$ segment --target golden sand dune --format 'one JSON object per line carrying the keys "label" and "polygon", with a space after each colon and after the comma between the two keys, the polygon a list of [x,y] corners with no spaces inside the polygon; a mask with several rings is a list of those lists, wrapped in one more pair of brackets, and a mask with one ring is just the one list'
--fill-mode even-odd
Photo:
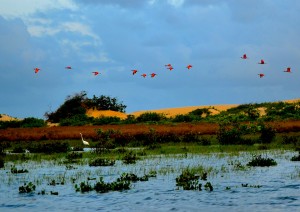
{"label": "golden sand dune", "polygon": [[173,108],[159,109],[153,110],[149,110],[139,111],[131,113],[133,115],[137,117],[138,116],[146,112],[154,112],[158,113],[163,114],[167,117],[173,117],[180,114],[184,115],[187,114],[192,111],[198,109],[208,108],[210,111],[212,115],[214,115],[226,110],[230,108],[238,106],[237,104],[230,104],[226,105],[220,105],[202,106],[192,106]]}
{"label": "golden sand dune", "polygon": [[16,118],[15,118],[5,114],[0,114],[0,121],[10,121],[21,120]]}
{"label": "golden sand dune", "polygon": [[98,110],[88,109],[86,115],[92,117],[97,118],[102,116],[109,117],[119,117],[121,119],[125,119],[127,118],[127,114],[120,112],[108,110]]}

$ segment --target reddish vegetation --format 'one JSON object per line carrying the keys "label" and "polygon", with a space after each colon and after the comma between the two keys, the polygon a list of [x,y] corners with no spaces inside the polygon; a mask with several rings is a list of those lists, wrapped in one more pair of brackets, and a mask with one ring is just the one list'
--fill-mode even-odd
{"label": "reddish vegetation", "polygon": [[[0,141],[22,141],[45,140],[64,140],[68,139],[73,140],[80,140],[81,138],[79,133],[82,132],[85,139],[96,139],[97,135],[96,130],[99,129],[106,130],[111,129],[120,131],[120,132],[132,135],[149,132],[151,128],[158,133],[171,132],[179,136],[188,132],[195,132],[199,133],[203,135],[212,135],[216,133],[218,129],[218,124],[208,123],[180,123],[182,124],[170,125],[155,125],[141,124],[119,125],[90,126],[62,127],[31,128],[14,128],[4,129],[0,130]],[[284,121],[280,122],[271,122],[266,124],[270,125],[275,128],[278,133],[287,132],[296,132],[300,131],[300,121]]]}

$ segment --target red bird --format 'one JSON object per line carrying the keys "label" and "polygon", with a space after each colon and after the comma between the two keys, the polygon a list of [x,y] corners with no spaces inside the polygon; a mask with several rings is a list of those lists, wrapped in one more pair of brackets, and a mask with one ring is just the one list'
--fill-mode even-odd
{"label": "red bird", "polygon": [[261,61],[257,64],[266,64],[264,60],[262,58]]}
{"label": "red bird", "polygon": [[245,54],[240,58],[244,59],[248,59],[247,55]]}
{"label": "red bird", "polygon": [[170,64],[166,64],[168,65],[164,65],[170,67],[173,65]]}
{"label": "red bird", "polygon": [[291,68],[289,67],[283,72],[291,73]]}
{"label": "red bird", "polygon": [[40,70],[39,68],[34,68],[35,73],[37,74]]}
{"label": "red bird", "polygon": [[66,66],[65,69],[72,69],[72,67],[70,66]]}
{"label": "red bird", "polygon": [[99,74],[100,73],[96,71],[91,73],[95,74],[93,75],[95,76]]}
{"label": "red bird", "polygon": [[167,70],[168,68],[171,72],[173,68],[172,66],[168,66]]}
{"label": "red bird", "polygon": [[140,75],[145,78],[147,75],[145,74]]}
{"label": "red bird", "polygon": [[186,68],[188,69],[192,68],[192,65],[189,64]]}
{"label": "red bird", "polygon": [[152,78],[156,76],[158,74],[152,73],[151,76]]}
{"label": "red bird", "polygon": [[135,75],[138,71],[139,70],[132,70],[132,74]]}
{"label": "red bird", "polygon": [[264,77],[265,75],[261,73],[259,74],[258,74],[260,78]]}

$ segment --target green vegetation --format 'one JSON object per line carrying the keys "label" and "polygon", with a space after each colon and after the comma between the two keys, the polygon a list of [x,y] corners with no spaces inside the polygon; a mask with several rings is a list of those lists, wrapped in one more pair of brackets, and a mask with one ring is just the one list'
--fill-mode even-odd
{"label": "green vegetation", "polygon": [[30,193],[35,191],[36,187],[32,182],[27,183],[29,184],[24,183],[24,185],[19,187],[19,193]]}
{"label": "green vegetation", "polygon": [[277,164],[277,163],[274,159],[270,158],[264,158],[260,155],[256,156],[254,156],[251,161],[246,165],[251,166],[258,166],[262,167],[267,166],[276,166]]}
{"label": "green vegetation", "polygon": [[17,120],[11,121],[0,121],[0,129],[13,128],[26,128],[41,127],[45,127],[47,125],[45,121],[43,119],[33,118],[35,117],[31,117],[18,121]]}

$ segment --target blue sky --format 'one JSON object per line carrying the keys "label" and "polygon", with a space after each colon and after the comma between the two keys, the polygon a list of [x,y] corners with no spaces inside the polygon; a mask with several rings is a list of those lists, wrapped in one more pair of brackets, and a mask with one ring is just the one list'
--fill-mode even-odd
{"label": "blue sky", "polygon": [[[127,106],[126,113],[142,110],[176,107],[219,104],[235,104],[263,102],[299,98],[300,80],[300,1],[294,0],[129,0],[0,0],[0,99],[0,113],[22,118],[29,117],[44,118],[44,112],[54,111],[65,101],[66,97],[85,90],[89,97],[104,95],[115,97]],[[173,64],[174,69],[170,71],[165,68],[165,64]],[[245,52],[250,59],[244,60],[240,58]],[[131,69],[140,70],[136,75],[132,75]],[[38,74],[33,73],[36,66],[41,69]],[[257,63],[263,58],[267,64],[263,65]],[[282,72],[291,66],[292,73]],[[192,64],[193,68],[189,70],[185,69],[188,64]],[[148,75],[153,72],[157,74],[153,79]],[[264,73],[265,77],[259,79],[258,73]],[[96,76],[92,75],[93,70],[101,73]],[[72,70],[65,69],[66,66],[72,66]],[[140,76],[144,73],[148,74],[146,78]]]}

